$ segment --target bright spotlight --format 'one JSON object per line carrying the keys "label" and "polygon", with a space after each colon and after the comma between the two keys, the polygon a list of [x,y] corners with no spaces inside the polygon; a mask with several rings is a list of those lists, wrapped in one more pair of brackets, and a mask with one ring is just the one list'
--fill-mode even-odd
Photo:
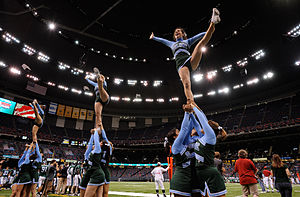
{"label": "bright spotlight", "polygon": [[216,92],[215,91],[211,91],[207,93],[208,96],[212,96],[216,94]]}
{"label": "bright spotlight", "polygon": [[56,29],[56,25],[55,24],[51,22],[51,23],[48,24],[48,28],[51,30],[52,30]]}
{"label": "bright spotlight", "polygon": [[80,41],[76,40],[74,41],[77,46],[79,43],[79,42]]}
{"label": "bright spotlight", "polygon": [[227,94],[229,92],[229,88],[227,87],[220,89],[218,91],[219,94]]}
{"label": "bright spotlight", "polygon": [[157,102],[161,103],[165,101],[164,100],[163,98],[159,98],[158,97]]}
{"label": "bright spotlight", "polygon": [[299,66],[300,65],[300,61],[296,61],[295,64],[297,66]]}
{"label": "bright spotlight", "polygon": [[254,78],[254,79],[247,81],[247,85],[250,85],[255,84],[259,82],[259,79],[258,78]]}
{"label": "bright spotlight", "polygon": [[119,101],[120,99],[120,97],[116,96],[112,96],[110,99],[113,101]]}
{"label": "bright spotlight", "polygon": [[201,50],[202,52],[206,52],[207,50],[207,48],[206,47],[202,47]]}
{"label": "bright spotlight", "polygon": [[10,71],[12,74],[20,75],[21,73],[21,71],[14,67],[12,67],[11,66]]}
{"label": "bright spotlight", "polygon": [[7,67],[7,66],[4,62],[0,61],[0,67]]}
{"label": "bright spotlight", "polygon": [[195,93],[194,98],[198,98],[203,97],[203,94],[196,94]]}
{"label": "bright spotlight", "polygon": [[146,98],[145,101],[148,102],[153,102],[154,100],[150,98]]}
{"label": "bright spotlight", "polygon": [[203,74],[197,73],[199,74],[194,74],[193,77],[195,82],[198,82],[202,80],[203,78]]}
{"label": "bright spotlight", "polygon": [[273,72],[269,72],[263,75],[264,80],[265,79],[269,79],[273,77],[274,73]]}

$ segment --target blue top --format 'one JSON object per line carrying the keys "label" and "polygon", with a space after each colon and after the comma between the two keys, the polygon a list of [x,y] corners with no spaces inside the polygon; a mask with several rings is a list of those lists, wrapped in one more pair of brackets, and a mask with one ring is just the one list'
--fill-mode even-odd
{"label": "blue top", "polygon": [[99,135],[97,129],[94,134],[94,145],[95,147],[93,151],[92,150],[93,155],[95,153],[100,153],[101,152],[101,148],[99,140]]}
{"label": "blue top", "polygon": [[108,143],[108,144],[110,148],[110,155],[112,155],[112,148],[108,139],[106,135],[106,133],[104,129],[101,131],[102,138]]}
{"label": "blue top", "polygon": [[[96,95],[99,95],[98,83],[95,82],[87,78],[86,77],[87,82],[91,85],[94,86],[94,91]],[[107,89],[107,83],[105,80],[103,83],[103,87],[106,91]]]}
{"label": "blue top", "polygon": [[88,146],[84,155],[85,160],[88,160],[90,152],[92,151],[93,142],[94,138],[94,135],[92,134],[89,141]]}
{"label": "blue top", "polygon": [[180,131],[178,136],[175,140],[172,146],[171,150],[174,155],[180,153],[185,146],[186,145],[188,145],[189,141],[188,139],[193,128],[193,126],[194,125],[190,124],[189,115],[189,113],[185,112],[184,117],[182,122]]}
{"label": "blue top", "polygon": [[24,151],[24,152],[18,163],[18,167],[20,168],[23,164],[29,164],[30,162],[29,158],[30,156],[31,149],[26,150],[28,151]]}
{"label": "blue top", "polygon": [[214,131],[210,125],[209,126],[208,121],[204,113],[201,111],[196,107],[193,108],[193,109],[200,122],[203,127],[204,133],[204,135],[200,140],[205,144],[215,145],[216,143],[216,136]]}
{"label": "blue top", "polygon": [[178,53],[179,54],[181,52],[185,53],[189,55],[191,55],[190,54],[189,50],[192,45],[197,41],[201,39],[206,33],[207,32],[202,32],[186,40],[184,40],[181,38],[176,40],[176,42],[167,40],[162,38],[156,37],[154,35],[153,40],[154,40],[159,42],[167,46],[171,49],[175,59]]}

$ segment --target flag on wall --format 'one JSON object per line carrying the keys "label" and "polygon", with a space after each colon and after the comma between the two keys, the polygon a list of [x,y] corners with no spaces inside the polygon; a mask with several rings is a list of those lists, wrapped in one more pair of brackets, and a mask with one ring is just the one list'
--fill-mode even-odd
{"label": "flag on wall", "polygon": [[79,119],[84,120],[86,119],[86,114],[87,110],[85,109],[80,109],[80,114]]}
{"label": "flag on wall", "polygon": [[65,112],[64,116],[70,118],[72,115],[72,107],[68,106],[66,106]]}
{"label": "flag on wall", "polygon": [[59,104],[57,110],[57,115],[60,116],[64,116],[65,106],[66,105],[63,105]]}
{"label": "flag on wall", "polygon": [[56,103],[50,102],[49,110],[48,113],[51,114],[55,115],[57,110],[58,104]]}
{"label": "flag on wall", "polygon": [[87,118],[85,119],[92,121],[93,121],[94,111],[92,110],[87,110]]}
{"label": "flag on wall", "polygon": [[72,114],[72,118],[74,118],[78,119],[79,118],[79,114],[80,108],[75,108],[74,106]]}

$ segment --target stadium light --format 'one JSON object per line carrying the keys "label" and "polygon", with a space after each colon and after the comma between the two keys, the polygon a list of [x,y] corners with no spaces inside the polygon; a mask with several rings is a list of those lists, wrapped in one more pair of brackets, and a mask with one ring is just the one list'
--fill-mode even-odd
{"label": "stadium light", "polygon": [[86,72],[85,75],[86,73],[86,77],[88,77],[88,78],[93,80],[97,77],[96,76],[95,74],[90,72]]}
{"label": "stadium light", "polygon": [[262,50],[260,50],[256,52],[251,55],[251,57],[255,58],[257,60],[261,59],[265,54],[266,53]]}
{"label": "stadium light", "polygon": [[77,75],[84,73],[84,71],[80,69],[76,68],[73,68],[71,71],[72,74]]}
{"label": "stadium light", "polygon": [[173,97],[169,99],[169,102],[174,102],[179,101],[179,98],[177,97]]}
{"label": "stadium light", "polygon": [[78,42],[80,41],[76,40],[73,42],[77,45],[80,43]]}
{"label": "stadium light", "polygon": [[269,72],[263,75],[263,79],[269,79],[273,77],[274,75],[274,73],[273,72]]}
{"label": "stadium light", "polygon": [[132,100],[128,97],[126,97],[122,98],[123,101],[130,102]]}
{"label": "stadium light", "polygon": [[300,24],[296,26],[287,33],[290,37],[298,37],[300,34]]}
{"label": "stadium light", "polygon": [[208,96],[212,96],[216,94],[216,92],[215,91],[211,91],[207,93]]}
{"label": "stadium light", "polygon": [[207,79],[211,79],[215,77],[217,73],[217,70],[213,70],[215,71],[211,71],[207,73]]}
{"label": "stadium light", "polygon": [[224,88],[218,90],[218,93],[221,94],[225,94],[229,93],[229,88],[228,87],[224,87]]}
{"label": "stadium light", "polygon": [[161,80],[156,80],[153,82],[153,86],[156,87],[161,86],[162,82]]}
{"label": "stadium light", "polygon": [[195,82],[198,82],[202,80],[203,78],[203,74],[199,73],[198,74],[194,74],[193,77]]}
{"label": "stadium light", "polygon": [[138,80],[127,80],[127,84],[131,86],[132,86],[136,85],[137,81]]}
{"label": "stadium light", "polygon": [[21,71],[14,67],[11,67],[10,70],[11,73],[16,75],[20,75],[21,73]]}
{"label": "stadium light", "polygon": [[38,55],[37,59],[44,62],[48,62],[50,58],[51,57],[49,57],[41,52],[39,52]]}
{"label": "stadium light", "polygon": [[80,90],[78,90],[74,88],[73,89],[72,87],[71,92],[78,94],[82,94],[82,91]]}
{"label": "stadium light", "polygon": [[32,75],[27,74],[26,77],[33,80],[34,81],[39,81],[39,78]]}
{"label": "stadium light", "polygon": [[239,84],[234,86],[233,85],[233,89],[237,89],[243,87],[245,85],[243,84]]}
{"label": "stadium light", "polygon": [[120,97],[114,96],[112,96],[111,99],[113,101],[119,101],[120,99]]}
{"label": "stadium light", "polygon": [[143,62],[146,62],[146,59],[143,59]]}
{"label": "stadium light", "polygon": [[4,63],[5,62],[0,61],[0,67],[4,68],[8,66]]}
{"label": "stadium light", "polygon": [[300,60],[298,61],[297,62],[296,60],[295,65],[298,66],[300,65]]}
{"label": "stadium light", "polygon": [[222,70],[225,72],[230,72],[232,69],[232,65],[228,65],[223,67],[222,66]]}
{"label": "stadium light", "polygon": [[51,22],[48,24],[48,28],[51,30],[55,30],[56,28],[56,27],[55,23]]}
{"label": "stadium light", "polygon": [[206,52],[207,50],[207,48],[206,47],[202,47],[201,50],[202,52]]}
{"label": "stadium light", "polygon": [[18,44],[20,43],[20,40],[15,37],[12,35],[8,33],[6,33],[2,35],[2,37],[5,41],[9,43],[14,42]]}
{"label": "stadium light", "polygon": [[84,92],[84,95],[91,96],[93,96],[93,93],[91,92]]}
{"label": "stadium light", "polygon": [[115,78],[114,80],[114,84],[119,85],[123,82],[123,79]]}
{"label": "stadium light", "polygon": [[154,100],[155,99],[147,98],[144,100],[147,102],[153,102]]}
{"label": "stadium light", "polygon": [[23,52],[29,55],[32,55],[36,53],[36,50],[25,44],[24,45],[22,49]]}
{"label": "stadium light", "polygon": [[70,66],[61,62],[59,62],[58,67],[60,70],[65,70],[70,68]]}
{"label": "stadium light", "polygon": [[253,78],[255,79],[249,80],[247,81],[247,85],[250,85],[255,84],[259,82],[259,79],[257,78]]}
{"label": "stadium light", "polygon": [[162,103],[164,102],[164,99],[163,98],[159,98],[158,97],[157,102]]}
{"label": "stadium light", "polygon": [[247,65],[248,63],[248,58],[244,58],[244,59],[238,61],[237,64],[239,67],[243,67]]}
{"label": "stadium light", "polygon": [[133,102],[142,102],[142,99],[140,98],[135,98],[134,97]]}
{"label": "stadium light", "polygon": [[70,89],[67,87],[62,85],[58,85],[58,88],[63,90],[68,91]]}
{"label": "stadium light", "polygon": [[194,98],[198,98],[203,97],[203,94],[196,94],[195,93]]}
{"label": "stadium light", "polygon": [[149,82],[145,80],[139,82],[141,83],[141,84],[146,87],[148,86]]}
{"label": "stadium light", "polygon": [[55,83],[49,81],[47,84],[50,86],[53,86],[54,88],[55,84]]}

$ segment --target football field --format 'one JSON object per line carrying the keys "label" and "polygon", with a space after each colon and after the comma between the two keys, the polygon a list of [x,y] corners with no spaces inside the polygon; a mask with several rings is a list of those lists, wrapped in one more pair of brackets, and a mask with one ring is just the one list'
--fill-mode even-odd
{"label": "football field", "polygon": [[[110,187],[109,197],[128,197],[130,196],[135,197],[133,196],[142,197],[156,197],[155,192],[155,187],[154,182],[111,182]],[[226,195],[228,197],[240,197],[242,196],[241,187],[239,184],[233,183],[228,183],[230,184],[226,184],[227,190],[228,191]],[[300,185],[293,185],[293,197],[300,197]],[[260,193],[260,196],[265,197],[280,197],[279,193],[275,192],[275,193]],[[0,197],[6,197],[10,196],[11,191],[9,190],[3,190],[5,191],[0,191]],[[166,190],[167,194],[169,191],[169,183],[164,183]],[[61,196],[68,197],[65,195],[57,195],[51,194],[48,196]],[[261,192],[261,188],[259,186],[259,191]],[[161,190],[160,192],[160,196],[162,197]]]}

